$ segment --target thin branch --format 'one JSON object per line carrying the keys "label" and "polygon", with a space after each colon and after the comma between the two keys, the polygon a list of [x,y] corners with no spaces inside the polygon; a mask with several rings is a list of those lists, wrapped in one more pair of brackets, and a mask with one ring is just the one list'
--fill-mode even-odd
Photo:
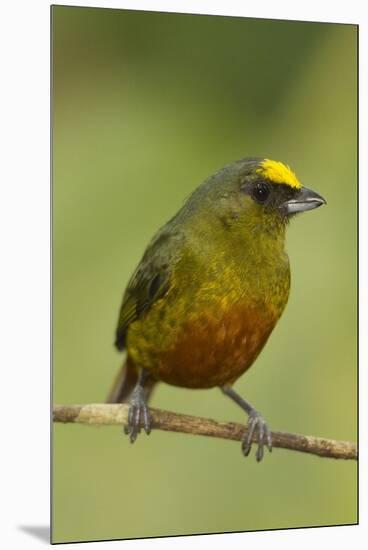
{"label": "thin branch", "polygon": [[[243,438],[246,431],[245,425],[231,422],[220,422],[210,419],[186,415],[150,408],[153,428],[168,431],[203,435],[239,441]],[[55,405],[53,411],[53,418],[54,422],[87,424],[92,425],[125,425],[127,421],[129,404],[89,404],[87,405]],[[357,460],[357,446],[352,442],[327,439],[290,433],[272,432],[273,446],[286,449],[313,454],[322,457],[341,459],[350,459]]]}

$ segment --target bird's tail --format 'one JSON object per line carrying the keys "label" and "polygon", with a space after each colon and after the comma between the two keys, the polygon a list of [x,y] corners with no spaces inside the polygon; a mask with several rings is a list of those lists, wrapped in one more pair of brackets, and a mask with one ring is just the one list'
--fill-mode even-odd
{"label": "bird's tail", "polygon": [[[121,403],[129,401],[132,392],[138,381],[138,370],[133,363],[128,357],[124,362],[115,379],[112,387],[106,399],[106,403]],[[146,386],[146,402],[148,402],[155,384],[155,381],[149,380]]]}
{"label": "bird's tail", "polygon": [[138,373],[135,367],[128,358],[124,362],[115,379],[112,387],[107,397],[106,403],[119,403],[126,402],[129,398],[138,380]]}

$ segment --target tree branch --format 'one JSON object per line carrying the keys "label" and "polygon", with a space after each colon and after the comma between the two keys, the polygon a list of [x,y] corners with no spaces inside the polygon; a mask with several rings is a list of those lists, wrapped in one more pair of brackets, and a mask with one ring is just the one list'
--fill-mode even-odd
{"label": "tree branch", "polygon": [[[243,437],[246,431],[245,425],[231,422],[220,422],[210,419],[186,415],[150,408],[153,428],[162,430],[208,436],[240,441]],[[123,425],[127,423],[129,404],[89,404],[87,405],[55,405],[53,411],[53,418],[54,422],[87,424],[92,425]],[[313,454],[322,457],[357,460],[357,446],[351,442],[334,440],[289,433],[272,432],[273,447],[281,448]]]}

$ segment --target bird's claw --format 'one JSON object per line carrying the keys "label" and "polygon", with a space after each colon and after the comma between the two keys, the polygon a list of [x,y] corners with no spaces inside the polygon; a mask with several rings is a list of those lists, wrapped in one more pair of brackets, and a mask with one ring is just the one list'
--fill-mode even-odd
{"label": "bird's claw", "polygon": [[142,425],[147,434],[149,434],[151,430],[151,416],[142,391],[137,387],[138,391],[134,390],[130,403],[127,423],[124,427],[125,434],[129,435],[131,443],[133,444],[141,430]]}
{"label": "bird's claw", "polygon": [[251,449],[253,437],[256,432],[257,436],[257,442],[258,446],[256,456],[257,461],[260,462],[264,455],[264,446],[266,446],[271,453],[272,451],[272,435],[264,419],[258,412],[255,411],[249,415],[247,426],[247,430],[242,441],[242,450],[244,455],[248,456]]}

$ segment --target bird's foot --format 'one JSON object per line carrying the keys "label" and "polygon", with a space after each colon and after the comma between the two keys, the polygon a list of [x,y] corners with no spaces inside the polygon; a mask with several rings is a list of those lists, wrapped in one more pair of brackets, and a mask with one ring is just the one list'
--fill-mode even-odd
{"label": "bird's foot", "polygon": [[264,455],[264,447],[266,446],[271,453],[272,451],[272,438],[271,433],[264,419],[256,410],[252,410],[249,415],[247,426],[247,431],[244,436],[242,442],[242,450],[244,455],[248,456],[251,450],[253,435],[257,434],[256,438],[258,446],[256,456],[257,461],[260,462]]}
{"label": "bird's foot", "polygon": [[123,427],[125,434],[129,435],[132,444],[136,439],[141,430],[142,425],[147,434],[149,434],[151,430],[151,418],[148,407],[146,403],[144,390],[141,386],[137,386],[133,391],[129,408],[127,425]]}

